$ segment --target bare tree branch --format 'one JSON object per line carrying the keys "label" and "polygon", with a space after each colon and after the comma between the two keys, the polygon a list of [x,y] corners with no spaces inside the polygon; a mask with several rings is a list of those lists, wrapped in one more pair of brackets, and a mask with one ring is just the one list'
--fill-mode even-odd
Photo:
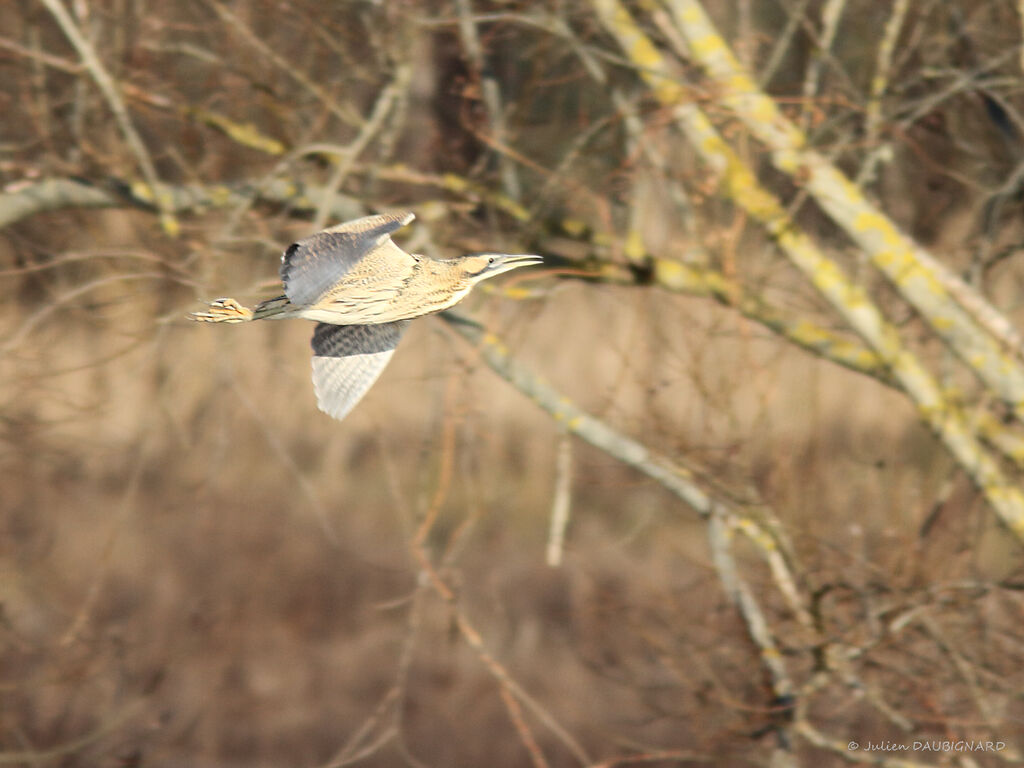
{"label": "bare tree branch", "polygon": [[74,47],[108,103],[128,146],[132,152],[146,181],[151,188],[155,204],[160,212],[160,220],[165,232],[172,237],[179,235],[180,227],[174,216],[170,205],[163,195],[163,188],[150,155],[133,124],[115,83],[101,63],[92,46],[78,28],[60,0],[40,0],[54,17],[65,34]]}

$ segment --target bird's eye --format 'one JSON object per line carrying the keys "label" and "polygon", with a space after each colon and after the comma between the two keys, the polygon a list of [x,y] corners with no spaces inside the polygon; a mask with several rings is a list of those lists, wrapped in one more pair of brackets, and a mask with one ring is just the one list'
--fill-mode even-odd
{"label": "bird's eye", "polygon": [[489,265],[493,264],[495,260],[494,257],[489,257],[488,260],[488,265]]}

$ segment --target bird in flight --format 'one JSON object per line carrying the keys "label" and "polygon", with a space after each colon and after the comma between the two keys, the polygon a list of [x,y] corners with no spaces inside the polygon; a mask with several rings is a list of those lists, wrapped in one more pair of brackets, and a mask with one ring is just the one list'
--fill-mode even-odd
{"label": "bird in flight", "polygon": [[513,269],[543,262],[537,255],[475,254],[449,260],[440,260],[405,252],[391,240],[391,234],[414,220],[414,213],[406,212],[367,216],[316,233],[289,246],[283,254],[280,274],[285,294],[262,302],[251,310],[230,297],[213,300],[207,310],[189,315],[198,322],[237,323],[263,319],[302,318],[318,322],[313,335],[313,382],[319,408],[336,419],[343,419],[372,386],[390,359],[406,327],[413,318],[441,311],[459,302],[478,282]]}

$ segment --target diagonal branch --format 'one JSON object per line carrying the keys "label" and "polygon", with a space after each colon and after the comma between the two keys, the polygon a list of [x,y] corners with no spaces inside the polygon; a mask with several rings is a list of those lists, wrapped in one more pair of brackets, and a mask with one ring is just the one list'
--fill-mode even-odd
{"label": "diagonal branch", "polygon": [[[844,274],[794,222],[778,199],[762,187],[751,170],[727,144],[703,111],[694,103],[683,98],[682,86],[666,75],[668,64],[618,0],[593,0],[602,21],[638,67],[657,99],[673,109],[676,123],[702,158],[723,180],[730,197],[769,231],[782,251],[849,324],[884,361],[917,408],[920,418],[930,427],[980,489],[1002,522],[1019,539],[1024,540],[1024,494],[1018,486],[1008,480],[998,462],[984,449],[957,408],[944,395],[937,382],[914,355],[905,348],[895,328],[889,324],[864,291]],[[777,121],[767,125],[772,133],[796,130]]]}
{"label": "diagonal branch", "polygon": [[[498,81],[485,61],[483,52],[469,0],[456,0],[456,6],[458,11],[460,36],[468,58],[480,82],[481,94],[490,124],[491,137],[497,146],[506,146],[508,137],[504,111]],[[513,200],[520,200],[520,187],[515,164],[506,152],[496,152],[502,188],[505,194]]]}
{"label": "diagonal branch", "polygon": [[772,678],[774,693],[779,700],[791,696],[794,688],[771,634],[767,620],[754,595],[740,577],[729,545],[734,531],[745,534],[767,562],[778,589],[801,624],[808,628],[812,621],[798,594],[796,580],[784,554],[789,546],[774,531],[770,512],[762,515],[770,520],[765,523],[755,517],[757,510],[745,513],[722,498],[710,495],[701,488],[690,470],[650,450],[640,442],[618,432],[604,422],[585,412],[518,363],[498,337],[451,311],[440,315],[453,329],[477,347],[487,365],[549,413],[564,429],[655,480],[683,501],[709,523],[708,534],[720,580],[747,624],[749,634],[761,651],[762,659]]}
{"label": "diagonal branch", "polygon": [[[1024,348],[1024,340],[1006,319],[988,300],[902,231],[857,188],[844,174],[821,155],[808,147],[805,135],[783,115],[772,99],[760,90],[729,49],[698,0],[670,0],[669,7],[688,44],[688,53],[704,68],[719,90],[719,98],[770,151],[775,167],[798,180],[839,227],[870,256],[872,262],[967,366],[1024,420],[1024,365],[1005,349],[1019,355]],[[658,73],[665,75],[664,60],[659,57]]]}
{"label": "diagonal branch", "polygon": [[113,79],[102,65],[92,46],[78,28],[60,0],[40,0],[52,14],[66,36],[78,53],[83,63],[104,96],[132,153],[135,157],[144,178],[153,191],[154,201],[160,213],[160,218],[164,231],[171,237],[176,237],[181,228],[174,216],[170,206],[162,193],[162,187],[151,158],[141,138],[135,129],[128,112]]}
{"label": "diagonal branch", "polygon": [[[310,79],[293,65],[282,57],[255,34],[239,17],[217,0],[206,0],[207,5],[219,16],[221,20],[230,26],[253,48],[263,57],[289,76],[305,90],[316,98],[336,117],[348,126],[359,126],[362,122],[360,116],[349,106],[340,104],[322,87]],[[56,0],[46,0],[52,2]]]}
{"label": "diagonal branch", "polygon": [[585,279],[589,273],[602,282],[621,285],[649,284],[671,292],[713,299],[722,305],[734,308],[746,318],[759,324],[793,344],[817,356],[856,372],[873,378],[889,386],[897,386],[883,360],[869,348],[847,339],[823,326],[809,320],[790,317],[758,296],[745,291],[738,283],[717,270],[653,255],[639,269],[616,262],[595,260],[582,263]]}
{"label": "diagonal branch", "polygon": [[[0,230],[37,214],[72,208],[97,209],[134,207],[151,211],[157,206],[149,184],[111,179],[102,184],[93,184],[82,180],[67,178],[55,178],[36,182],[13,184],[0,193]],[[163,185],[160,199],[167,210],[177,214],[227,208],[251,201],[253,197],[265,202],[288,205],[292,212],[309,215],[324,195],[324,188],[317,186],[307,186],[298,180],[280,177],[260,185],[253,183]],[[342,195],[334,195],[331,204],[330,215],[340,220],[356,218],[366,214],[364,203]]]}
{"label": "diagonal branch", "polygon": [[384,89],[378,97],[369,116],[363,123],[357,135],[342,151],[341,155],[337,157],[335,169],[320,199],[314,219],[314,229],[321,229],[329,218],[335,196],[344,183],[357,159],[380,129],[401,93],[408,90],[413,71],[409,64],[400,64],[394,78]]}

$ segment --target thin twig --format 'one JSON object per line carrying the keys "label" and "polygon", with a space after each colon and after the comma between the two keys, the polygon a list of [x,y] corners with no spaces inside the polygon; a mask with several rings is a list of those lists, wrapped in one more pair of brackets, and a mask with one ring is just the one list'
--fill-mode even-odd
{"label": "thin twig", "polygon": [[500,686],[499,693],[522,743],[527,751],[535,768],[548,768],[549,765],[523,716],[522,708],[517,700],[506,686]]}
{"label": "thin twig", "polygon": [[559,431],[555,465],[555,486],[553,491],[549,533],[546,555],[547,564],[552,567],[559,567],[562,561],[565,535],[570,520],[572,473],[572,444],[568,434],[563,427]]}
{"label": "thin twig", "polygon": [[267,444],[276,455],[280,463],[290,472],[302,494],[306,499],[323,533],[335,548],[341,543],[331,519],[314,486],[306,476],[275,429],[267,422],[265,416],[238,382],[237,378],[233,377],[229,380],[231,388],[260,430]]}
{"label": "thin twig", "polygon": [[304,89],[315,97],[334,115],[344,123],[353,127],[361,126],[363,119],[351,106],[339,104],[325,89],[311,80],[291,62],[284,59],[253,32],[239,17],[217,0],[206,0],[208,6],[226,23],[232,28],[253,48],[264,58],[294,80]]}
{"label": "thin twig", "polygon": [[362,125],[357,135],[345,148],[339,158],[327,186],[323,189],[313,222],[313,229],[318,230],[323,228],[328,219],[333,208],[335,195],[341,188],[352,169],[353,165],[380,129],[399,96],[407,90],[411,81],[412,69],[409,64],[402,64],[398,68],[394,78],[379,95],[369,116]]}
{"label": "thin twig", "polygon": [[814,100],[818,91],[824,61],[830,50],[836,34],[840,20],[846,4],[846,0],[826,0],[822,12],[822,29],[818,41],[817,49],[807,68],[802,89],[802,105],[800,121],[801,127],[804,132],[808,130],[812,121]]}
{"label": "thin twig", "polygon": [[883,147],[877,146],[882,124],[882,101],[889,85],[893,52],[900,34],[909,5],[908,0],[895,0],[889,19],[886,24],[877,52],[875,73],[871,83],[865,118],[865,143],[869,150],[867,157],[857,176],[857,183],[863,186],[869,183],[874,178],[876,166],[883,154]]}
{"label": "thin twig", "polygon": [[[764,226],[787,257],[884,361],[917,407],[920,415],[978,486],[1002,522],[1018,538],[1024,541],[1024,494],[972,432],[955,403],[951,402],[922,362],[906,348],[896,327],[890,324],[862,287],[851,282],[839,266],[791,219],[777,197],[764,188],[748,165],[732,150],[703,110],[685,96],[682,87],[672,78],[666,60],[619,0],[592,0],[604,24],[636,62],[657,100],[672,108],[675,119],[693,147],[720,178],[732,199]],[[931,325],[968,365],[1024,418],[1024,370],[1004,354],[953,302],[943,300],[943,282],[935,273],[950,271],[935,266],[935,259],[903,235],[885,215],[875,209],[843,175],[820,156],[805,149],[802,134],[780,113],[772,100],[757,90],[749,76],[737,70],[738,64],[696,0],[670,0],[670,9],[688,38],[698,39],[701,62],[724,91],[723,98],[766,145],[780,148],[772,156],[782,170],[799,168],[808,174],[805,183],[822,206],[874,257],[874,263],[892,277],[905,297],[931,320]]]}
{"label": "thin twig", "polygon": [[[460,36],[468,58],[480,82],[481,94],[490,125],[489,129],[496,146],[506,146],[508,142],[508,135],[499,84],[490,67],[486,64],[476,27],[477,23],[471,12],[470,0],[456,0],[456,6],[458,11]],[[505,194],[517,202],[520,198],[520,187],[515,164],[506,153],[496,153],[502,187]]]}
{"label": "thin twig", "polygon": [[764,66],[760,68],[758,75],[758,83],[760,87],[765,88],[769,86],[776,71],[788,52],[795,32],[805,22],[805,16],[810,0],[798,0],[796,7],[786,9],[788,16],[786,24],[773,45],[772,50]]}
{"label": "thin twig", "polygon": [[149,153],[134,126],[114,81],[103,66],[90,43],[81,32],[60,0],[41,0],[54,17],[64,33],[78,53],[106,100],[131,151],[135,157],[143,176],[153,191],[154,201],[160,212],[160,219],[164,230],[169,236],[176,237],[181,229],[162,192],[162,186]]}
{"label": "thin twig", "polygon": [[652,451],[640,442],[617,431],[609,425],[579,408],[570,400],[534,375],[518,362],[499,338],[450,310],[440,314],[453,330],[476,345],[488,366],[553,417],[566,430],[653,479],[682,500],[702,518],[720,515],[730,529],[744,533],[770,565],[774,577],[785,574],[779,589],[802,622],[807,625],[806,612],[794,586],[797,582],[783,554],[789,550],[788,544],[775,533],[776,526],[764,523],[753,516],[759,515],[770,520],[775,515],[753,507],[748,510],[735,509],[724,498],[714,497],[700,487],[694,473],[682,465]]}
{"label": "thin twig", "polygon": [[0,752],[0,765],[11,765],[16,764],[37,765],[52,762],[77,752],[114,731],[132,718],[140,714],[146,701],[143,696],[131,701],[101,722],[97,728],[81,737],[60,745],[40,750]]}
{"label": "thin twig", "polygon": [[[892,219],[869,201],[841,170],[809,146],[804,132],[792,123],[742,68],[697,0],[669,0],[668,7],[685,37],[702,43],[693,49],[694,57],[720,90],[719,98],[769,150],[775,168],[796,178],[838,226],[870,256],[873,265],[882,272],[901,295],[926,319],[934,333],[993,391],[1024,421],[1024,365],[1006,350],[1022,354],[1022,338],[1010,322],[982,294],[896,226]],[[663,87],[670,70],[651,42],[644,38],[654,53],[659,75],[647,74],[655,93],[669,106],[683,104],[680,90]],[[696,118],[711,125],[697,107],[688,104],[677,112],[682,124],[692,124]],[[630,18],[630,27],[639,30]],[[642,62],[650,69],[652,61]]]}

